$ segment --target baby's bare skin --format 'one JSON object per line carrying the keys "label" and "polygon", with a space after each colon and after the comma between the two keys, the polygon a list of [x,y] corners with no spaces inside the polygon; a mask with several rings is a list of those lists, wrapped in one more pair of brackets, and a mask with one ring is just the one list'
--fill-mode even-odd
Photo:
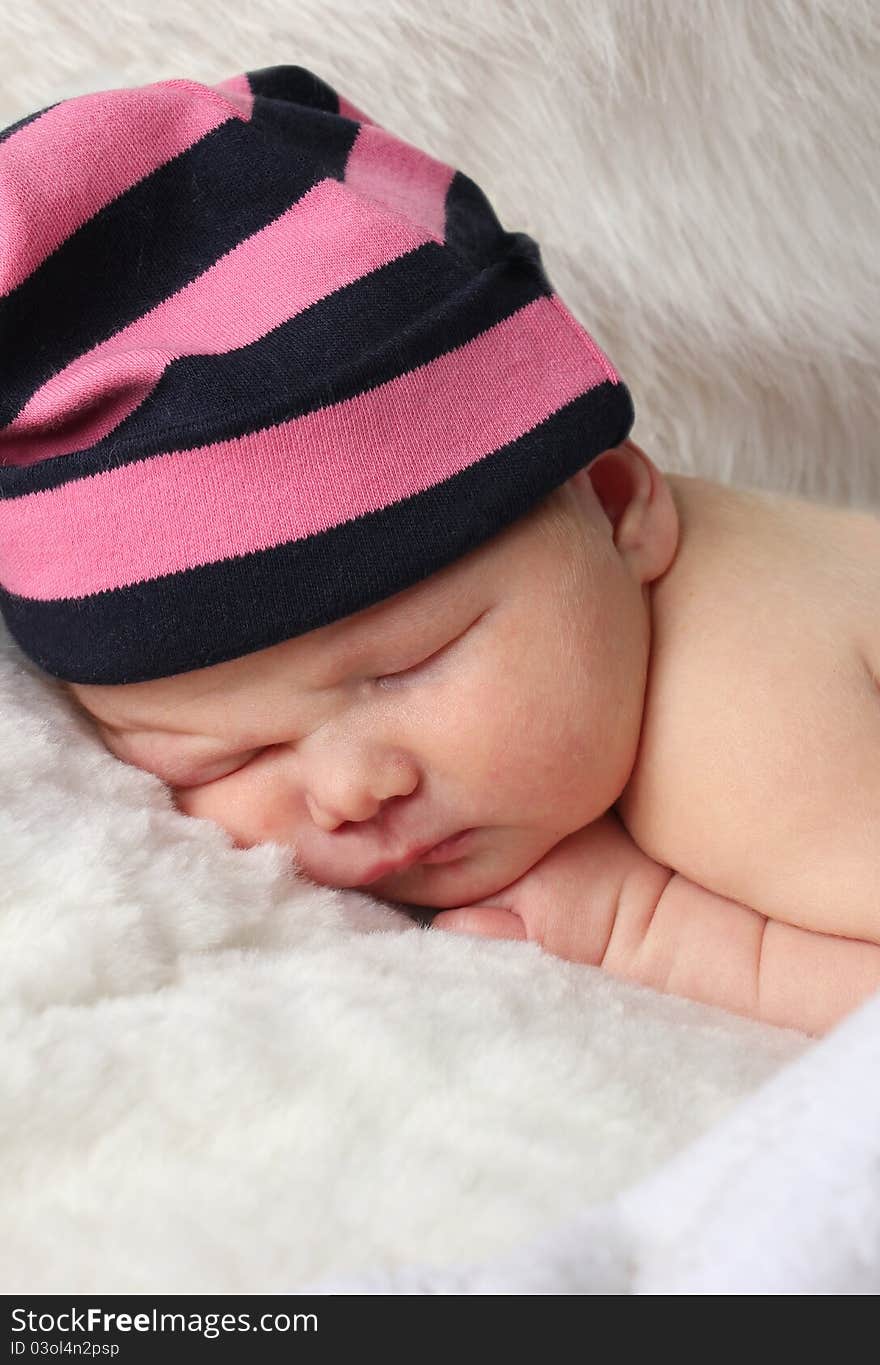
{"label": "baby's bare skin", "polygon": [[[596,461],[540,512],[398,598],[298,639],[180,677],[118,687],[70,687],[113,753],[167,781],[182,812],[221,824],[241,847],[270,840],[291,846],[305,875],[326,885],[360,886],[393,903],[436,911],[436,928],[533,940],[557,955],[771,1022],[820,1034],[880,985],[880,635],[880,518],[661,473],[630,441]],[[399,858],[403,851],[474,826],[463,853],[449,862]]]}
{"label": "baby's bare skin", "polygon": [[561,956],[600,965],[620,976],[807,1032],[822,1033],[880,985],[880,519],[868,514],[670,476],[681,532],[676,565],[654,585],[652,657],[640,745],[632,776],[610,813],[570,836],[503,894],[435,917],[435,927],[534,940]]}

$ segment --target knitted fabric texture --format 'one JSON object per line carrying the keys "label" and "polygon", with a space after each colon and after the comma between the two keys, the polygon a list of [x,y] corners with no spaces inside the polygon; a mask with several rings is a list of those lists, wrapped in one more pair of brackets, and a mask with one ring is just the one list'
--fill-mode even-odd
{"label": "knitted fabric texture", "polygon": [[503,229],[485,194],[470,178],[389,132],[302,66],[281,65],[237,75],[211,86],[183,78],[77,96],[28,115],[0,133],[0,606],[12,637],[39,668],[61,680],[117,685],[173,675],[239,657],[332,622],[399,592],[477,547],[631,431],[632,397],[609,361],[550,286],[534,239]]}

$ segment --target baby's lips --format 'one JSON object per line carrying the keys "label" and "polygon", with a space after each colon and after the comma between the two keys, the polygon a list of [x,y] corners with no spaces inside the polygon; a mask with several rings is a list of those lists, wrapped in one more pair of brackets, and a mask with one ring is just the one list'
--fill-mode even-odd
{"label": "baby's lips", "polygon": [[476,833],[476,828],[468,828],[448,836],[435,845],[418,860],[421,862],[430,864],[446,862],[461,856],[466,852],[471,842],[471,836]]}

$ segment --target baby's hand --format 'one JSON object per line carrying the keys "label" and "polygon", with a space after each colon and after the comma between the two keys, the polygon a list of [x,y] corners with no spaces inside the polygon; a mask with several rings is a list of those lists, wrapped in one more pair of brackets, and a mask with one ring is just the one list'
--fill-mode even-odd
{"label": "baby's hand", "polygon": [[621,919],[633,920],[652,900],[655,905],[674,872],[654,862],[637,846],[614,811],[610,811],[596,821],[564,838],[524,875],[498,893],[467,906],[438,912],[431,921],[435,928],[492,937],[527,939],[541,944],[548,952],[573,961],[605,966],[612,936]]}
{"label": "baby's hand", "polygon": [[471,905],[438,912],[431,921],[434,928],[501,938],[529,939],[557,956],[603,968],[620,977],[779,1025],[821,1035],[880,986],[880,946],[862,941],[816,932],[768,918],[751,908],[711,892],[652,860],[637,846],[613,810],[564,839],[522,877],[499,893]]}

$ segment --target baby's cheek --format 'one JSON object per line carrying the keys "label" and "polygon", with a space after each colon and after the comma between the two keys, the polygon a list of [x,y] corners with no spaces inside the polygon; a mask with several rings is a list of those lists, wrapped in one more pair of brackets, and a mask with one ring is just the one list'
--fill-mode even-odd
{"label": "baby's cheek", "polygon": [[181,813],[197,819],[209,820],[225,830],[240,847],[250,847],[272,837],[263,833],[262,823],[257,817],[253,801],[248,798],[240,782],[233,790],[234,776],[201,786],[171,787],[173,803]]}
{"label": "baby's cheek", "polygon": [[292,847],[305,821],[310,821],[301,789],[291,780],[289,768],[278,757],[277,751],[266,749],[229,775],[201,785],[177,790],[176,797],[180,809],[194,817],[211,820],[227,831],[241,848],[272,842]]}
{"label": "baby's cheek", "polygon": [[570,810],[569,828],[580,827],[599,817],[613,804],[620,792],[619,774],[621,766],[613,739],[613,727],[599,719],[594,719],[586,713],[566,715],[562,708],[554,715],[551,704],[538,709],[530,734],[521,751],[522,761],[536,802],[560,812]]}

